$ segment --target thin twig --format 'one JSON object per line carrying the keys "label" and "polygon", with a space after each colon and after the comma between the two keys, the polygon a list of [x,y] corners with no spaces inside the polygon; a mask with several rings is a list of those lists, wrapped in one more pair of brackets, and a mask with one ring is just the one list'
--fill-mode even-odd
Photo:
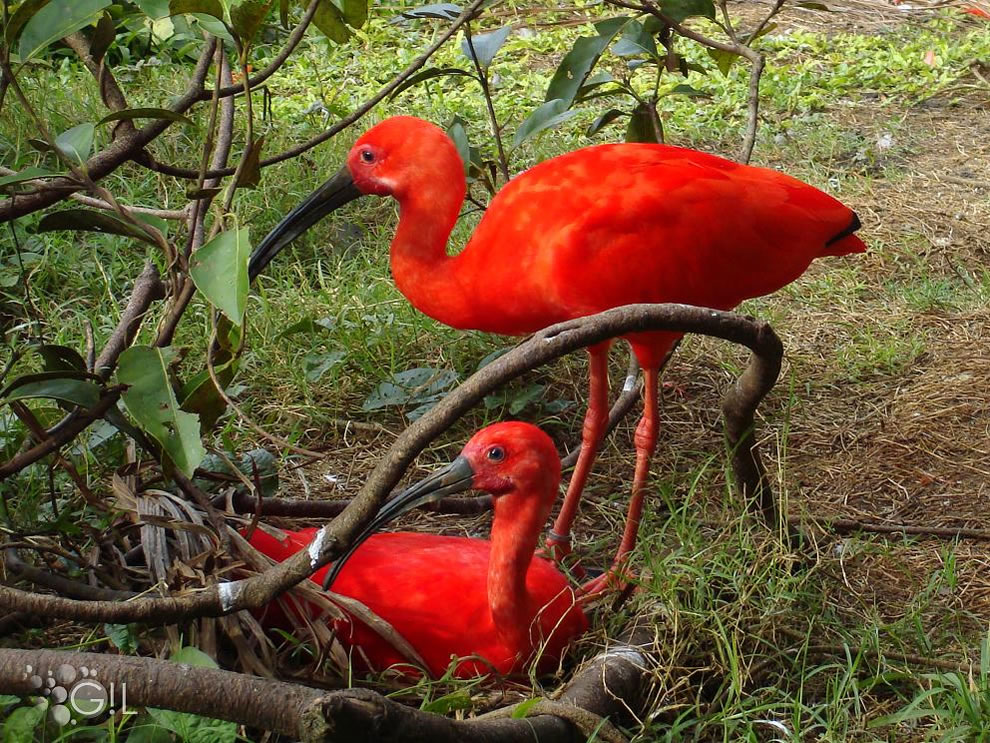
{"label": "thin twig", "polygon": [[[421,69],[439,48],[449,40],[464,23],[473,18],[476,12],[486,0],[473,0],[442,34],[419,56],[385,85],[374,95],[353,111],[323,132],[307,141],[274,156],[261,161],[260,167],[264,168],[296,157],[330,139],[360,119],[380,102],[385,99],[408,78]],[[198,177],[198,171],[157,163],[154,168],[159,172],[176,177],[191,179]],[[234,168],[227,167],[209,170],[206,177],[222,177],[231,175],[235,172]],[[0,222],[4,214],[0,207]]]}
{"label": "thin twig", "polygon": [[[151,122],[136,132],[134,136],[117,138],[104,150],[89,158],[83,167],[90,181],[97,182],[140,153],[142,149],[174,122],[167,119],[159,119]],[[81,190],[83,185],[71,178],[58,178],[53,181],[47,190],[24,196],[12,197],[0,202],[0,223],[30,214],[67,198],[69,193]],[[211,36],[211,41],[207,43],[195,67],[186,91],[174,101],[170,109],[177,113],[183,113],[198,100],[209,65],[216,39]],[[10,82],[12,88],[15,83],[8,71],[10,66],[3,63],[4,77],[11,77]]]}
{"label": "thin twig", "polygon": [[465,23],[464,29],[465,40],[469,48],[471,58],[474,65],[486,104],[493,135],[495,140],[500,169],[506,183],[510,180],[508,161],[504,150],[499,122],[494,108],[487,71],[481,64],[475,49],[470,28],[470,23]]}

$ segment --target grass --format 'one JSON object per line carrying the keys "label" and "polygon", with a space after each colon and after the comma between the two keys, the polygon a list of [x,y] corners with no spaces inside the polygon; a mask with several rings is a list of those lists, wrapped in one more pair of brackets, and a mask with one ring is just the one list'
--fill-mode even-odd
{"label": "grass", "polygon": [[[973,159],[990,155],[976,136],[966,64],[990,56],[990,24],[960,24],[947,16],[878,33],[811,30],[789,15],[762,43],[769,56],[756,161],[786,170],[834,193],[860,210],[872,252],[863,257],[818,262],[799,282],[741,309],[771,320],[789,353],[781,382],[763,406],[759,424],[779,495],[793,514],[836,514],[947,526],[985,523],[987,483],[981,458],[979,421],[990,282],[980,218],[990,216],[978,193],[918,179],[946,172],[960,147]],[[660,660],[651,710],[628,731],[640,741],[846,741],[983,740],[990,703],[987,589],[979,543],[813,533],[810,555],[789,550],[747,519],[727,473],[716,400],[747,362],[741,350],[708,340],[688,339],[665,374],[679,388],[665,392],[661,445],[651,474],[656,491],[636,557],[641,589],[619,612],[602,611],[574,656],[588,656],[634,621],[653,627]],[[329,447],[330,457],[307,471],[307,485],[283,469],[283,494],[302,488],[323,494],[322,475],[336,476],[350,495],[390,440],[386,434],[366,441],[346,436],[334,421],[349,418],[400,431],[415,405],[361,410],[379,384],[410,368],[429,367],[468,377],[486,356],[512,340],[451,330],[417,313],[396,290],[388,274],[387,247],[396,220],[392,202],[365,199],[312,230],[266,272],[250,299],[248,348],[237,380],[238,400],[253,419],[291,439]],[[129,283],[152,251],[115,237],[32,232],[38,217],[27,217],[0,238],[0,317],[10,349],[24,349],[29,338],[84,349],[87,323],[99,348],[117,322]],[[427,43],[431,26],[391,24],[378,14],[355,44],[336,47],[310,36],[286,68],[271,79],[274,120],[261,125],[269,154],[305,140],[325,126],[314,102],[336,113],[350,110]],[[529,375],[463,418],[426,459],[444,460],[475,429],[493,420],[519,416],[544,425],[561,442],[577,438],[585,398],[584,362],[579,355]],[[747,72],[737,64],[728,76],[693,74],[689,82],[712,98],[668,97],[662,114],[670,141],[732,155],[738,146]],[[512,35],[494,64],[496,111],[509,132],[543,99],[548,72],[585,26]],[[258,190],[238,192],[234,211],[256,240],[342,161],[357,128],[299,158],[268,169]],[[592,561],[606,562],[617,538],[631,475],[631,420],[605,445],[579,525],[578,549]],[[50,499],[47,468],[33,467],[4,492],[18,530],[58,530],[82,541],[108,526],[105,515],[84,505],[60,472]],[[92,81],[77,65],[65,61],[30,72],[30,92],[55,132],[103,115]],[[367,119],[408,112],[445,124],[455,114],[467,121],[472,143],[490,148],[482,100],[470,85],[436,81],[405,92]],[[129,164],[105,182],[126,203],[173,207],[183,204],[184,186]],[[510,154],[513,170],[588,143],[582,131],[606,103]],[[122,69],[131,105],[160,105],[177,90],[175,67],[165,64]],[[448,680],[399,692],[436,712],[484,704],[484,690]],[[0,131],[0,162],[15,169],[42,161],[26,144],[34,128],[8,101]],[[90,448],[72,459],[101,494],[123,452],[119,435],[102,442],[90,436]],[[209,329],[209,307],[196,298],[174,343],[189,350],[180,372],[200,369]],[[153,147],[160,160],[192,165],[204,121],[174,128]],[[255,435],[228,414],[212,442],[238,452],[258,445]],[[903,653],[976,660],[971,675],[906,662]],[[418,527],[478,533],[486,521],[419,518]],[[0,447],[9,458],[25,434],[6,413],[0,420]],[[32,645],[79,641],[77,629],[20,637]],[[430,63],[440,67],[464,63],[452,45]],[[452,243],[463,245],[477,217],[460,221]],[[712,67],[702,49],[683,44],[688,60]],[[32,406],[44,423],[59,419],[58,407]],[[37,358],[27,353],[13,373],[37,370]],[[625,359],[614,353],[614,378],[623,378]],[[24,312],[26,276],[36,314]],[[524,685],[509,693],[525,698],[542,690]],[[150,631],[141,637],[143,651],[161,641]],[[292,332],[306,318],[327,326]],[[150,341],[154,317],[138,338]],[[277,44],[259,50],[257,67]],[[614,126],[598,139],[618,139]]]}

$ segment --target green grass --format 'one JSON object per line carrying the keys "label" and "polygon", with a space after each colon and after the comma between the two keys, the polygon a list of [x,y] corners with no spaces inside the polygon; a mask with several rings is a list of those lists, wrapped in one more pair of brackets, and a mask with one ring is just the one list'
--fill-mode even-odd
{"label": "green grass", "polygon": [[[637,555],[641,589],[620,612],[601,612],[594,637],[578,650],[591,655],[604,634],[617,635],[633,617],[655,626],[663,687],[649,715],[628,732],[641,741],[982,740],[990,714],[987,639],[983,639],[981,668],[971,677],[946,672],[919,674],[898,652],[953,656],[978,647],[982,618],[944,600],[959,587],[954,544],[942,548],[943,570],[931,573],[899,606],[899,615],[844,598],[843,570],[889,560],[909,583],[911,540],[848,538],[807,562],[753,525],[730,486],[711,387],[723,386],[744,368],[745,355],[723,344],[686,342],[670,379],[697,383],[686,402],[671,403],[669,441],[663,438],[653,472],[657,507],[648,510]],[[333,419],[376,421],[398,432],[414,406],[364,412],[361,405],[380,383],[407,369],[432,366],[468,378],[482,359],[513,340],[447,328],[416,312],[391,283],[386,255],[396,219],[393,202],[364,199],[322,223],[276,260],[249,300],[247,350],[236,382],[240,404],[254,420],[291,439],[330,445],[334,472],[357,468],[347,493],[367,470],[332,426]],[[990,56],[990,24],[959,26],[945,19],[877,35],[792,31],[762,40],[769,59],[756,161],[783,168],[844,198],[869,203],[872,178],[904,178],[906,157],[924,145],[902,121],[906,107],[954,85],[971,59]],[[870,257],[830,262],[772,298],[749,301],[743,309],[770,320],[784,338],[792,368],[762,409],[775,483],[784,500],[799,496],[801,472],[792,471],[789,451],[816,394],[843,395],[849,388],[879,389],[909,377],[939,337],[919,317],[977,310],[990,298],[990,271],[973,266],[956,269],[931,260],[922,234],[871,238]],[[123,299],[143,260],[161,258],[141,245],[110,236],[33,233],[37,214],[17,223],[18,250],[7,230],[0,237],[0,315],[9,352],[39,340],[84,350],[88,323],[98,350],[117,323]],[[393,25],[379,12],[354,44],[337,47],[310,35],[287,66],[270,80],[274,120],[257,124],[270,154],[306,140],[325,127],[320,113],[305,113],[318,101],[336,114],[351,110],[429,43],[431,25]],[[324,177],[336,171],[357,132],[384,116],[408,112],[445,124],[456,114],[468,122],[472,143],[492,150],[483,102],[471,84],[437,81],[410,89],[337,138],[297,159],[266,170],[259,189],[239,191],[233,209],[256,241]],[[564,442],[577,438],[585,396],[583,358],[576,354],[513,384],[507,394],[472,412],[443,438],[452,450],[481,424],[516,415],[542,424]],[[662,113],[669,141],[733,155],[738,147],[746,93],[746,68],[740,64],[721,77],[702,49],[682,42],[682,53],[710,70],[688,80],[712,98],[666,97]],[[495,107],[508,135],[543,98],[550,70],[584,27],[542,29],[530,39],[514,34],[496,59]],[[83,504],[68,478],[56,471],[53,509],[46,467],[26,470],[4,494],[11,511],[4,516],[22,531],[61,529],[82,542],[106,527],[106,515]],[[588,530],[580,546],[602,563],[613,548],[632,472],[631,421],[609,442],[591,485],[586,520],[613,524]],[[66,60],[25,73],[26,87],[56,133],[103,113],[89,73]],[[125,203],[175,208],[183,204],[184,185],[128,164],[104,182]],[[595,102],[565,127],[511,152],[512,171],[588,143],[583,130],[608,104]],[[174,65],[120,69],[132,106],[162,106],[183,84]],[[8,99],[0,129],[0,163],[13,169],[48,162],[25,143],[37,132]],[[188,351],[179,372],[187,376],[201,369],[210,328],[210,308],[196,297],[174,342]],[[124,454],[119,436],[69,454],[97,492],[109,493],[108,478]],[[205,121],[200,113],[189,128],[174,127],[151,147],[159,160],[194,167]],[[412,689],[432,711],[452,710],[475,690],[451,681]],[[211,443],[242,451],[259,444],[254,433],[228,414]],[[20,426],[4,412],[0,420],[0,450],[9,458],[24,440]],[[512,413],[533,384],[543,384],[553,407],[534,401]],[[438,67],[464,64],[453,44],[430,63]],[[306,318],[325,321],[329,330],[285,333]],[[477,217],[462,218],[451,242],[463,245]],[[867,104],[877,113],[862,125],[843,114]],[[24,277],[40,324],[26,324]],[[62,416],[58,407],[31,407],[45,424]],[[11,374],[36,371],[38,358],[28,352]],[[159,316],[147,319],[137,341],[149,342]],[[892,132],[893,148],[879,152],[877,135]],[[332,354],[343,354],[317,376],[312,370]],[[615,353],[613,375],[622,380],[625,360]],[[278,44],[256,51],[256,70]],[[813,337],[805,323],[827,329],[827,339]],[[936,68],[921,61],[929,49],[937,54]],[[594,141],[621,137],[616,126]]]}

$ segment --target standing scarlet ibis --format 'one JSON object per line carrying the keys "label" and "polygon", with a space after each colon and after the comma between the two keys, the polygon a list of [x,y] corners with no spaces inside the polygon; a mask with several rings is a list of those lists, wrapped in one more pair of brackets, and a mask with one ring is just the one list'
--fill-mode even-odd
{"label": "standing scarlet ibis", "polygon": [[[391,271],[398,288],[420,311],[449,326],[512,335],[530,334],[551,324],[627,304],[677,302],[729,311],[746,299],[774,292],[799,277],[816,257],[864,252],[865,244],[853,234],[861,225],[855,213],[832,197],[785,174],[674,146],[638,143],[593,145],[546,161],[513,178],[493,199],[464,250],[448,256],[446,246],[466,193],[464,168],[454,144],[440,127],[413,117],[393,117],[369,129],[352,147],[345,166],[284,218],[258,246],[251,258],[249,272],[253,279],[279,251],[326,214],[361,195],[391,196],[399,202],[399,222],[390,250]],[[644,412],[635,433],[636,462],[628,517],[615,564],[621,562],[635,544],[649,464],[658,434],[658,367],[680,334],[670,332],[646,332],[626,335],[644,371]],[[590,347],[590,391],[580,455],[548,543],[555,558],[566,554],[578,502],[606,425],[608,402],[607,357],[609,341]]]}
{"label": "standing scarlet ibis", "polygon": [[[443,676],[453,657],[477,656],[457,664],[454,675],[466,677],[495,671],[502,675],[518,671],[535,658],[538,670],[547,671],[557,664],[566,645],[588,628],[587,619],[566,579],[553,564],[533,554],[558,492],[561,463],[552,440],[538,428],[528,423],[509,422],[491,425],[475,434],[453,463],[410,488],[385,505],[376,518],[334,565],[329,579],[335,592],[356,599],[393,626],[425,660],[433,677]],[[493,494],[493,515],[490,540],[405,532],[374,534],[385,524],[418,505],[473,487]],[[382,670],[396,664],[407,664],[401,653],[369,627],[355,620],[348,624],[339,621],[337,629],[344,641],[359,648],[373,670]],[[316,528],[290,534],[285,543],[258,529],[249,540],[256,549],[280,561],[312,544]],[[327,567],[311,578],[322,584]]]}

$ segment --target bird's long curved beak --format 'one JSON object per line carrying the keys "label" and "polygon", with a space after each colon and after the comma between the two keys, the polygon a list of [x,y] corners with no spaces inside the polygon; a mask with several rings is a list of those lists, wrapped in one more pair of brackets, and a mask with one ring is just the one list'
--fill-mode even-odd
{"label": "bird's long curved beak", "polygon": [[471,488],[474,477],[473,469],[467,459],[459,455],[453,462],[429,476],[411,486],[385,504],[372,521],[355,539],[350,546],[335,562],[324,578],[323,587],[327,591],[338,575],[346,561],[350,558],[363,542],[391,521],[408,512],[427,503],[436,501],[445,496],[461,492]]}
{"label": "bird's long curved beak", "polygon": [[249,259],[249,280],[253,281],[279,252],[321,219],[339,207],[363,195],[356,186],[346,165],[317,189],[280,221],[257,246]]}

